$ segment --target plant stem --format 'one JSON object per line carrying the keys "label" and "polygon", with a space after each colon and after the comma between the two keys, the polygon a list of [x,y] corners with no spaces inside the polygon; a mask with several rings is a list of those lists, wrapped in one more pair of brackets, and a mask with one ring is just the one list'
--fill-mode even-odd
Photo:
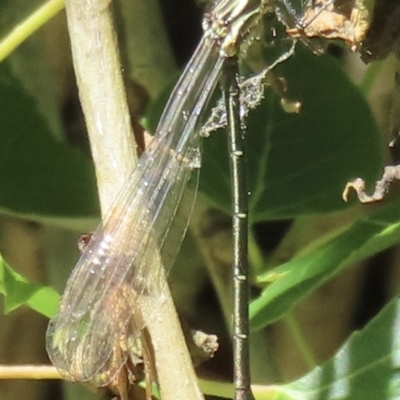
{"label": "plant stem", "polygon": [[245,169],[243,135],[240,118],[240,109],[239,88],[237,83],[238,69],[238,60],[236,56],[225,59],[223,89],[227,111],[228,133],[228,144],[230,160],[231,192],[233,208],[232,224],[233,236],[233,297],[234,301],[233,312],[233,344],[235,400],[248,400],[253,399],[250,386],[249,328],[249,285],[248,280],[249,276],[248,253],[248,197]]}
{"label": "plant stem", "polygon": [[79,90],[79,94],[86,122],[93,158],[95,164],[97,181],[102,213],[103,218],[109,210],[117,194],[121,189],[135,167],[137,162],[136,147],[134,140],[123,82],[115,34],[109,8],[109,0],[66,0],[66,6],[67,18],[75,71]]}
{"label": "plant stem", "polygon": [[47,380],[52,379],[61,379],[60,374],[56,368],[56,367],[48,365],[38,365],[33,364],[29,365],[0,365],[0,380],[21,379]]}
{"label": "plant stem", "polygon": [[2,61],[11,53],[33,33],[37,30],[64,8],[64,0],[50,0],[40,7],[27,18],[17,25],[5,38],[0,41],[0,62]]}

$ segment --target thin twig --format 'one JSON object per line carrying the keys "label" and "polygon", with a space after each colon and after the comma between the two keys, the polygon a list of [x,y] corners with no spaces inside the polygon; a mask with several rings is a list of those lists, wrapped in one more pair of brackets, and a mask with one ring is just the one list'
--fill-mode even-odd
{"label": "thin twig", "polygon": [[352,188],[355,191],[360,202],[365,204],[366,203],[372,203],[377,202],[383,200],[392,182],[400,179],[400,165],[393,166],[387,166],[384,168],[384,172],[381,179],[377,181],[374,191],[371,195],[368,195],[365,190],[365,182],[362,178],[357,178],[347,183],[343,192],[342,197],[345,202],[347,202],[349,193]]}
{"label": "thin twig", "polygon": [[33,33],[44,25],[51,18],[64,8],[64,0],[51,0],[40,7],[27,18],[16,26],[4,39],[0,41],[0,62],[4,59],[27,39]]}
{"label": "thin twig", "polygon": [[37,365],[33,364],[31,365],[0,365],[0,380],[21,379],[50,380],[48,379],[61,379],[60,374],[54,366],[46,365]]}

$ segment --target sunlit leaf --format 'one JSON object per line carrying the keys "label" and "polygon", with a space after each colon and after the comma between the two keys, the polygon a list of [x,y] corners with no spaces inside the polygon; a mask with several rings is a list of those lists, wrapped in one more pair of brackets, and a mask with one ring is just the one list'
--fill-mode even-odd
{"label": "sunlit leaf", "polygon": [[278,319],[298,302],[337,273],[358,261],[392,245],[400,240],[400,201],[396,201],[389,204],[370,215],[364,217],[356,222],[349,228],[313,251],[306,255],[292,260],[271,270],[258,278],[259,283],[274,281],[262,293],[259,297],[252,302],[250,308],[251,321],[253,329],[259,329]]}
{"label": "sunlit leaf", "polygon": [[291,383],[279,386],[257,387],[254,392],[258,400],[387,400],[400,399],[400,328],[400,300],[397,298],[392,301],[362,330],[353,334],[339,350],[333,358],[324,364],[316,368],[308,374],[300,379]]}

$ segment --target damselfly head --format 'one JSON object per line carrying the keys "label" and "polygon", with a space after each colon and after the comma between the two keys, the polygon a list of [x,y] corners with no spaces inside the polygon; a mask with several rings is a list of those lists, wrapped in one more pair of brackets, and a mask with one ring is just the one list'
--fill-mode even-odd
{"label": "damselfly head", "polygon": [[264,0],[221,0],[208,12],[205,15],[203,21],[203,31],[213,40],[219,40],[221,52],[228,56],[232,56],[237,53],[239,47],[239,43],[258,23],[262,17],[268,10],[272,9],[271,2]]}

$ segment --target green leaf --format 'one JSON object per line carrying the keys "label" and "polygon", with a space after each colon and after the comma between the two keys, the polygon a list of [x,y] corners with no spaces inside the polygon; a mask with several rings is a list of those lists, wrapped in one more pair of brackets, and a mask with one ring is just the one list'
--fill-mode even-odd
{"label": "green leaf", "polygon": [[273,269],[258,278],[259,282],[272,282],[250,306],[250,315],[252,328],[257,330],[277,320],[294,305],[340,271],[356,262],[388,247],[399,241],[400,237],[400,199],[384,206],[376,212],[357,221],[349,228],[307,255],[294,259]]}
{"label": "green leaf", "polygon": [[[246,122],[246,151],[248,184],[250,193],[249,202],[250,216],[253,221],[293,218],[300,215],[338,210],[347,207],[340,197],[346,181],[359,175],[367,179],[375,179],[379,174],[381,159],[378,134],[373,117],[363,96],[345,75],[336,60],[329,56],[316,56],[299,47],[294,57],[277,68],[276,75],[286,78],[288,90],[287,98],[302,102],[300,114],[288,114],[282,110],[279,97],[270,89],[266,89],[264,100],[249,116]],[[215,206],[229,212],[231,208],[229,175],[226,136],[223,132],[217,131],[204,141],[204,154],[201,174],[200,189]]]}
{"label": "green leaf", "polygon": [[35,101],[12,74],[7,62],[2,62],[0,66],[0,117],[1,121],[0,138],[0,210],[5,213],[40,221],[57,223],[62,226],[69,226],[83,218],[95,219],[98,214],[98,204],[92,163],[81,151],[55,139],[37,108]]}
{"label": "green leaf", "polygon": [[400,301],[397,297],[389,303],[364,329],[352,335],[331,360],[318,367],[302,378],[286,385],[265,387],[264,391],[260,388],[256,396],[258,400],[367,400],[394,400],[400,398],[400,328]]}
{"label": "green leaf", "polygon": [[53,288],[31,283],[12,269],[4,260],[0,255],[0,293],[4,294],[5,298],[4,305],[4,310],[6,314],[18,308],[23,305],[27,305],[34,310],[50,318],[55,315],[55,314],[58,309],[59,295]]}

